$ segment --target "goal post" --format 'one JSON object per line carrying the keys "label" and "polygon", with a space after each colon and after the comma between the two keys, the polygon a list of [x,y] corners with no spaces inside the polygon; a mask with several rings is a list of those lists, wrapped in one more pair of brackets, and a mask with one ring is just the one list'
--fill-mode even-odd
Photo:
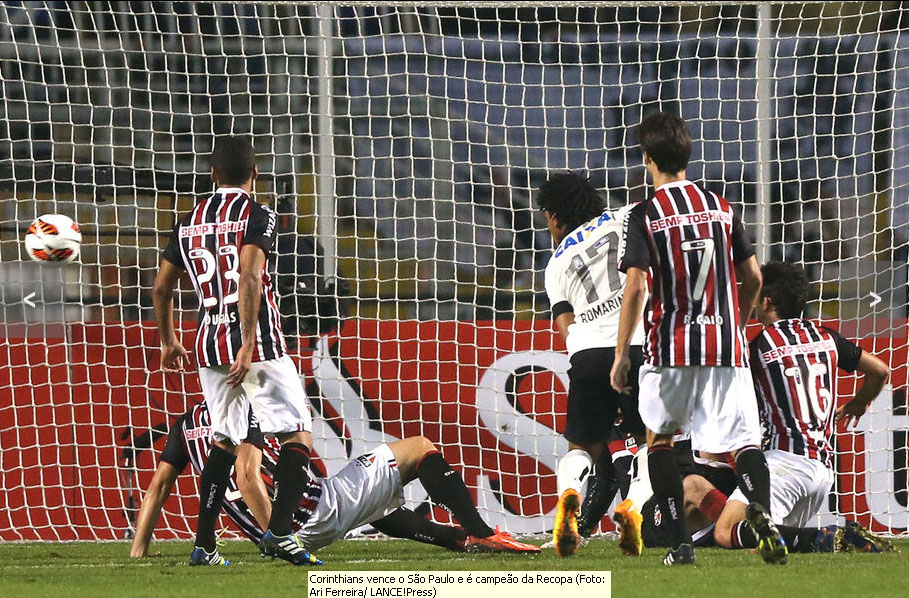
{"label": "goal post", "polygon": [[[649,110],[674,110],[689,123],[694,141],[689,177],[727,198],[741,215],[762,259],[803,262],[815,286],[810,312],[889,363],[892,380],[856,431],[838,430],[837,484],[818,522],[855,518],[883,533],[900,534],[909,526],[909,423],[906,413],[907,260],[909,256],[909,40],[900,3],[594,2],[320,2],[114,2],[0,4],[0,295],[0,540],[118,539],[128,535],[171,422],[201,397],[196,375],[162,374],[149,290],[176,218],[210,189],[208,157],[217,134],[251,134],[259,158],[258,198],[277,209],[280,231],[274,272],[285,330],[314,409],[315,467],[327,474],[380,443],[417,434],[428,436],[465,478],[487,522],[517,533],[543,533],[552,527],[557,459],[568,450],[564,438],[568,361],[550,319],[541,275],[553,247],[533,194],[550,173],[570,169],[587,173],[615,209],[650,194],[633,128]],[[44,213],[67,213],[83,228],[82,261],[56,269],[27,260],[21,241],[31,220]],[[194,476],[183,475],[155,537],[189,538],[197,502]],[[183,285],[175,303],[185,346],[190,347],[197,307],[190,285]],[[447,521],[418,485],[408,491],[408,501]],[[845,376],[839,390],[844,398],[855,393],[857,378]]]}

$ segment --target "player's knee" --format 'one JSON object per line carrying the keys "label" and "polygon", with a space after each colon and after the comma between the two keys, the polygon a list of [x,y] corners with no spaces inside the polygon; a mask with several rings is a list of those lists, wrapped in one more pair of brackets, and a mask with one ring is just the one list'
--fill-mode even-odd
{"label": "player's knee", "polygon": [[422,456],[432,452],[439,452],[439,450],[434,444],[434,443],[427,438],[423,436],[418,436],[413,439],[416,449],[420,454]]}

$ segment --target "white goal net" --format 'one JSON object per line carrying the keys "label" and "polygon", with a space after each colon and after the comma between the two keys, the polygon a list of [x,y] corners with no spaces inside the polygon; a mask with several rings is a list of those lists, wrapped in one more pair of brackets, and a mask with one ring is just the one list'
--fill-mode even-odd
{"label": "white goal net", "polygon": [[[551,173],[571,169],[587,173],[615,207],[646,198],[649,191],[633,132],[643,115],[658,108],[679,113],[690,125],[695,147],[688,175],[733,202],[758,245],[759,258],[802,262],[816,285],[810,311],[889,363],[893,379],[856,431],[838,431],[837,484],[819,521],[855,518],[883,533],[902,533],[907,527],[907,257],[909,253],[909,44],[906,16],[897,2],[738,4],[629,2],[305,4],[301,3],[89,2],[0,2],[0,540],[116,539],[128,536],[171,422],[200,398],[197,376],[161,373],[149,291],[175,219],[210,189],[208,157],[217,134],[251,134],[259,157],[258,197],[279,213],[276,277],[284,325],[314,408],[316,467],[326,474],[379,443],[416,434],[428,436],[466,479],[485,519],[515,533],[542,533],[553,526],[556,459],[563,454],[568,361],[550,319],[541,277],[552,246],[533,192]],[[46,213],[66,213],[83,228],[81,261],[59,269],[28,260],[21,241],[32,219]],[[195,477],[186,473],[168,503],[156,537],[189,537],[197,510]],[[198,307],[187,283],[176,302],[187,347]],[[843,378],[841,397],[853,395],[857,379]],[[413,506],[427,503],[419,487],[408,494]]]}

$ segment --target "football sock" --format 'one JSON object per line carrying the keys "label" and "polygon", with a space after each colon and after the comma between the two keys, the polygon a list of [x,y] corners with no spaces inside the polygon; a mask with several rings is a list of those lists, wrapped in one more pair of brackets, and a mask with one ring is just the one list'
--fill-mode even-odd
{"label": "football sock", "polygon": [[293,514],[299,506],[304,491],[309,480],[308,466],[310,461],[310,451],[304,444],[289,442],[282,445],[277,464],[274,478],[275,490],[271,516],[268,528],[273,534],[280,536],[289,535],[293,531],[292,526]]}
{"label": "football sock", "polygon": [[613,471],[616,478],[620,494],[623,499],[627,496],[633,473],[632,470],[634,455],[628,454],[616,458],[613,462]]}
{"label": "football sock", "polygon": [[718,521],[726,504],[728,497],[718,489],[714,488],[704,496],[698,508],[698,510],[714,522]]}
{"label": "football sock", "polygon": [[408,539],[438,546],[451,550],[461,550],[461,544],[467,537],[467,532],[462,529],[456,527],[438,524],[411,510],[404,508],[399,508],[383,518],[372,523],[373,527],[380,532],[392,537]]}
{"label": "football sock", "polygon": [[667,526],[671,539],[671,548],[675,549],[684,543],[691,543],[691,538],[685,526],[684,513],[684,497],[682,481],[672,447],[668,445],[660,445],[649,448],[648,461],[649,475],[654,497],[657,501],[664,518],[669,519],[663,523]]}
{"label": "football sock", "polygon": [[424,456],[417,467],[417,475],[432,500],[450,512],[470,535],[480,538],[488,537],[494,534],[493,530],[483,521],[474,504],[471,496],[462,478],[452,469],[439,452],[431,452]]}
{"label": "football sock", "polygon": [[573,449],[568,452],[559,462],[557,469],[557,490],[559,497],[567,489],[572,488],[580,493],[584,483],[593,468],[593,464],[590,454],[583,450],[579,449]]}
{"label": "football sock", "polygon": [[757,548],[759,539],[756,534],[746,521],[740,521],[733,526],[731,534],[731,548]]}
{"label": "football sock", "polygon": [[777,526],[780,533],[787,545],[789,552],[808,553],[816,551],[815,541],[819,534],[820,528],[803,528],[780,525]]}
{"label": "football sock", "polygon": [[578,518],[578,532],[585,537],[589,537],[597,527],[607,511],[613,500],[618,489],[618,482],[616,478],[611,455],[608,450],[603,452],[599,460],[594,475],[588,480],[588,488],[580,509],[580,514]]}
{"label": "football sock", "polygon": [[749,501],[759,503],[770,515],[770,478],[769,469],[763,453],[758,447],[746,447],[737,453],[735,462],[738,485]]}
{"label": "football sock", "polygon": [[229,481],[231,469],[236,461],[236,457],[218,446],[213,444],[209,455],[203,467],[200,478],[200,506],[197,524],[197,531],[195,546],[202,547],[209,553],[215,550],[216,544],[215,529],[223,502],[224,495]]}
{"label": "football sock", "polygon": [[632,461],[632,478],[629,485],[626,498],[632,502],[634,509],[640,512],[646,502],[655,494],[651,482],[649,464],[649,451],[647,445],[640,445]]}

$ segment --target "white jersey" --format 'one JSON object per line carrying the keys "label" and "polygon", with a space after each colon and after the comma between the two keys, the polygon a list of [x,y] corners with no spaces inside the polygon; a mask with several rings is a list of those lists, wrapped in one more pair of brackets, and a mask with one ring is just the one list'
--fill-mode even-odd
{"label": "white jersey", "polygon": [[[616,347],[622,298],[626,275],[618,270],[618,256],[625,242],[622,232],[625,216],[633,206],[629,205],[615,212],[607,211],[567,234],[555,250],[545,270],[545,285],[554,318],[563,313],[574,312],[575,320],[568,330],[566,345],[569,355],[585,349]],[[641,345],[644,340],[643,320],[632,335],[631,345]]]}

